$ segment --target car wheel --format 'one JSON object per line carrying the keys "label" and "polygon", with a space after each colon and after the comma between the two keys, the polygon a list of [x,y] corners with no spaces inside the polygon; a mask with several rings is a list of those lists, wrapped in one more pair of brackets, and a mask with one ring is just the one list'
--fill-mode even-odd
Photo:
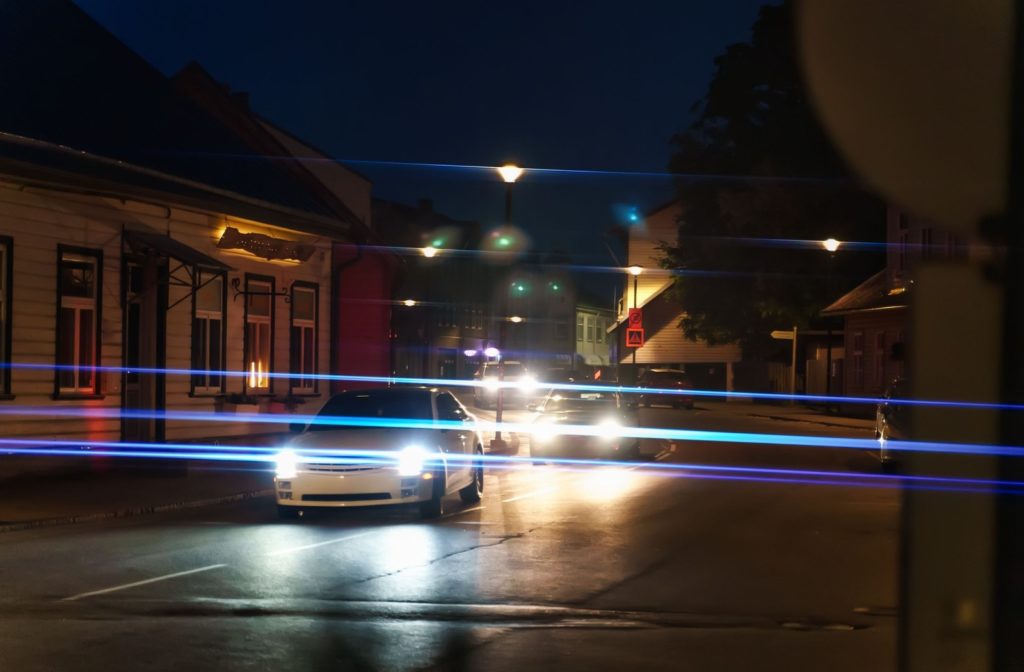
{"label": "car wheel", "polygon": [[277,513],[279,518],[287,520],[292,520],[300,518],[303,513],[302,509],[297,507],[282,505],[277,505]]}
{"label": "car wheel", "polygon": [[432,519],[440,518],[444,513],[444,501],[445,487],[443,474],[437,474],[433,480],[432,493],[431,499],[424,501],[419,504],[421,518]]}
{"label": "car wheel", "polygon": [[[478,459],[473,464],[473,482],[460,490],[459,493],[461,500],[466,504],[471,504],[479,502],[483,494],[484,482],[484,472],[482,460]],[[482,450],[478,449],[477,455],[482,457]]]}

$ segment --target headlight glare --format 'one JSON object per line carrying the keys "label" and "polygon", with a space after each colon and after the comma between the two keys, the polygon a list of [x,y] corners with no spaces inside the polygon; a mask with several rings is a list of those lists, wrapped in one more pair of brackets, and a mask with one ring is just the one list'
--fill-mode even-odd
{"label": "headlight glare", "polygon": [[525,392],[530,392],[536,389],[537,385],[537,381],[533,376],[525,375],[518,381],[517,385],[519,389]]}
{"label": "headlight glare", "polygon": [[550,442],[558,436],[558,431],[554,424],[549,422],[541,422],[536,425],[533,431],[533,438],[540,443]]}
{"label": "headlight glare", "polygon": [[622,433],[622,427],[619,421],[614,418],[606,418],[599,423],[599,427],[601,431],[600,437],[608,439],[616,439],[621,437]]}
{"label": "headlight glare", "polygon": [[411,445],[405,447],[399,451],[398,458],[398,470],[400,476],[417,476],[421,474],[428,455],[426,450],[422,447],[418,445]]}
{"label": "headlight glare", "polygon": [[289,449],[285,449],[278,453],[275,460],[276,464],[276,477],[280,479],[288,479],[296,477],[297,473],[298,459],[294,451]]}
{"label": "headlight glare", "polygon": [[497,378],[486,378],[483,382],[484,388],[489,391],[496,391],[500,388],[500,384]]}

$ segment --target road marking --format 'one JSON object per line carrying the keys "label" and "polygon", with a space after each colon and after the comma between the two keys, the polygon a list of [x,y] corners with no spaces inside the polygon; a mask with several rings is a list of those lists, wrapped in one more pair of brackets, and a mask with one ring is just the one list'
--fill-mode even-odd
{"label": "road marking", "polygon": [[471,512],[479,511],[484,510],[485,507],[481,505],[471,508],[458,511],[447,515],[442,518],[447,519],[464,514]]}
{"label": "road marking", "polygon": [[153,578],[89,592],[83,593],[61,599],[63,601],[75,601],[87,597],[114,592],[188,575],[195,574],[228,566],[224,564],[216,564],[195,569],[174,573]]}
{"label": "road marking", "polygon": [[557,487],[553,486],[544,488],[506,499],[500,500],[504,503],[512,502],[542,494],[545,494],[557,490]]}
{"label": "road marking", "polygon": [[343,542],[372,534],[375,531],[367,531],[331,540],[275,551],[267,554],[268,557],[277,556],[325,546]]}

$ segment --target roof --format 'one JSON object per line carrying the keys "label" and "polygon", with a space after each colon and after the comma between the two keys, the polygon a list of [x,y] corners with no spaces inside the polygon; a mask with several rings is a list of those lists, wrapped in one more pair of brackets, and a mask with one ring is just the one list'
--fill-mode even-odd
{"label": "roof", "polygon": [[325,237],[338,237],[345,232],[336,219],[312,214],[163,173],[140,166],[37,140],[0,132],[0,177],[6,176],[14,181],[40,187],[108,196],[154,201],[164,204],[168,202],[204,210],[213,210]]}
{"label": "roof", "polygon": [[[336,219],[333,212],[305,184],[267,158],[249,149],[245,143],[217,120],[175,89],[171,81],[68,0],[4,0],[0,5],[0,91],[15,104],[0,105],[0,131],[120,161],[292,211]],[[344,232],[344,225],[337,223],[338,232]]]}
{"label": "roof", "polygon": [[821,315],[841,315],[860,312],[887,310],[904,308],[908,305],[906,290],[891,290],[887,286],[885,269],[875,274],[846,294],[821,311]]}
{"label": "roof", "polygon": [[134,230],[124,230],[124,241],[134,249],[148,248],[178,260],[186,264],[220,270],[232,270],[231,268],[219,260],[209,256],[167,235],[155,232]]}

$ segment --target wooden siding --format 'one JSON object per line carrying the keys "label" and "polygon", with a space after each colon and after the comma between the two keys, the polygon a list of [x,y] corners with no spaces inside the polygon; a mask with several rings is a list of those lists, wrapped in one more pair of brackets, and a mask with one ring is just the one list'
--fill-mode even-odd
{"label": "wooden siding", "polygon": [[[32,414],[3,415],[0,436],[93,441],[120,440],[121,376],[117,370],[100,375],[103,398],[83,400],[53,399],[55,350],[57,311],[56,272],[57,244],[103,250],[101,337],[101,366],[122,367],[122,229],[142,226],[165,234],[233,267],[227,275],[227,369],[241,373],[243,365],[243,301],[234,297],[231,281],[249,272],[275,276],[278,291],[298,280],[319,283],[318,372],[325,373],[329,364],[330,268],[330,241],[318,238],[314,255],[306,263],[268,262],[247,253],[220,250],[215,246],[224,227],[230,225],[246,232],[259,232],[282,238],[310,240],[308,236],[256,223],[173,207],[144,204],[46,189],[25,188],[10,182],[0,182],[0,234],[13,237],[12,363],[41,365],[45,368],[13,368],[11,389],[14,399],[0,402],[0,410],[32,409]],[[166,367],[173,370],[191,368],[192,301],[187,297],[167,312]],[[283,430],[284,424],[170,420],[165,427],[168,441]],[[223,399],[190,395],[190,376],[180,373],[166,376],[166,409],[211,412],[211,419],[225,419]],[[276,297],[275,344],[275,373],[288,372],[290,304]],[[70,412],[88,408],[106,409],[110,418],[50,414],[46,411]],[[303,413],[316,411],[329,386],[321,382],[318,393],[298,409]],[[189,289],[172,285],[167,293],[169,306],[188,295]],[[229,377],[225,392],[242,392],[242,378]],[[274,394],[284,396],[288,391],[288,379],[277,379]],[[261,401],[261,412],[269,412],[270,399]]]}
{"label": "wooden siding", "polygon": [[[907,314],[905,309],[897,309],[848,315],[845,320],[844,367],[844,395],[849,396],[881,396],[892,378],[905,374],[904,364],[891,358],[891,345],[899,340],[906,342],[907,338],[906,328]],[[862,339],[861,356],[862,377],[856,374],[858,350],[854,345],[859,333]],[[884,336],[884,352],[878,352],[877,339],[880,334]]]}
{"label": "wooden siding", "polygon": [[[637,298],[640,305],[650,300],[644,308],[645,345],[637,351],[637,364],[662,365],[709,363],[733,363],[740,360],[741,352],[738,345],[709,346],[705,341],[689,341],[678,326],[682,313],[677,304],[668,300],[664,293],[660,293],[671,281],[671,273],[658,267],[661,254],[657,247],[663,242],[672,243],[676,241],[677,221],[682,208],[677,202],[649,214],[642,223],[631,228],[627,258],[629,265],[637,264],[645,267],[637,282]],[[618,331],[620,363],[632,363],[632,350],[624,347],[625,330],[621,326]],[[625,316],[625,309],[633,306],[633,278],[628,276],[624,285],[625,293],[621,318]]]}

